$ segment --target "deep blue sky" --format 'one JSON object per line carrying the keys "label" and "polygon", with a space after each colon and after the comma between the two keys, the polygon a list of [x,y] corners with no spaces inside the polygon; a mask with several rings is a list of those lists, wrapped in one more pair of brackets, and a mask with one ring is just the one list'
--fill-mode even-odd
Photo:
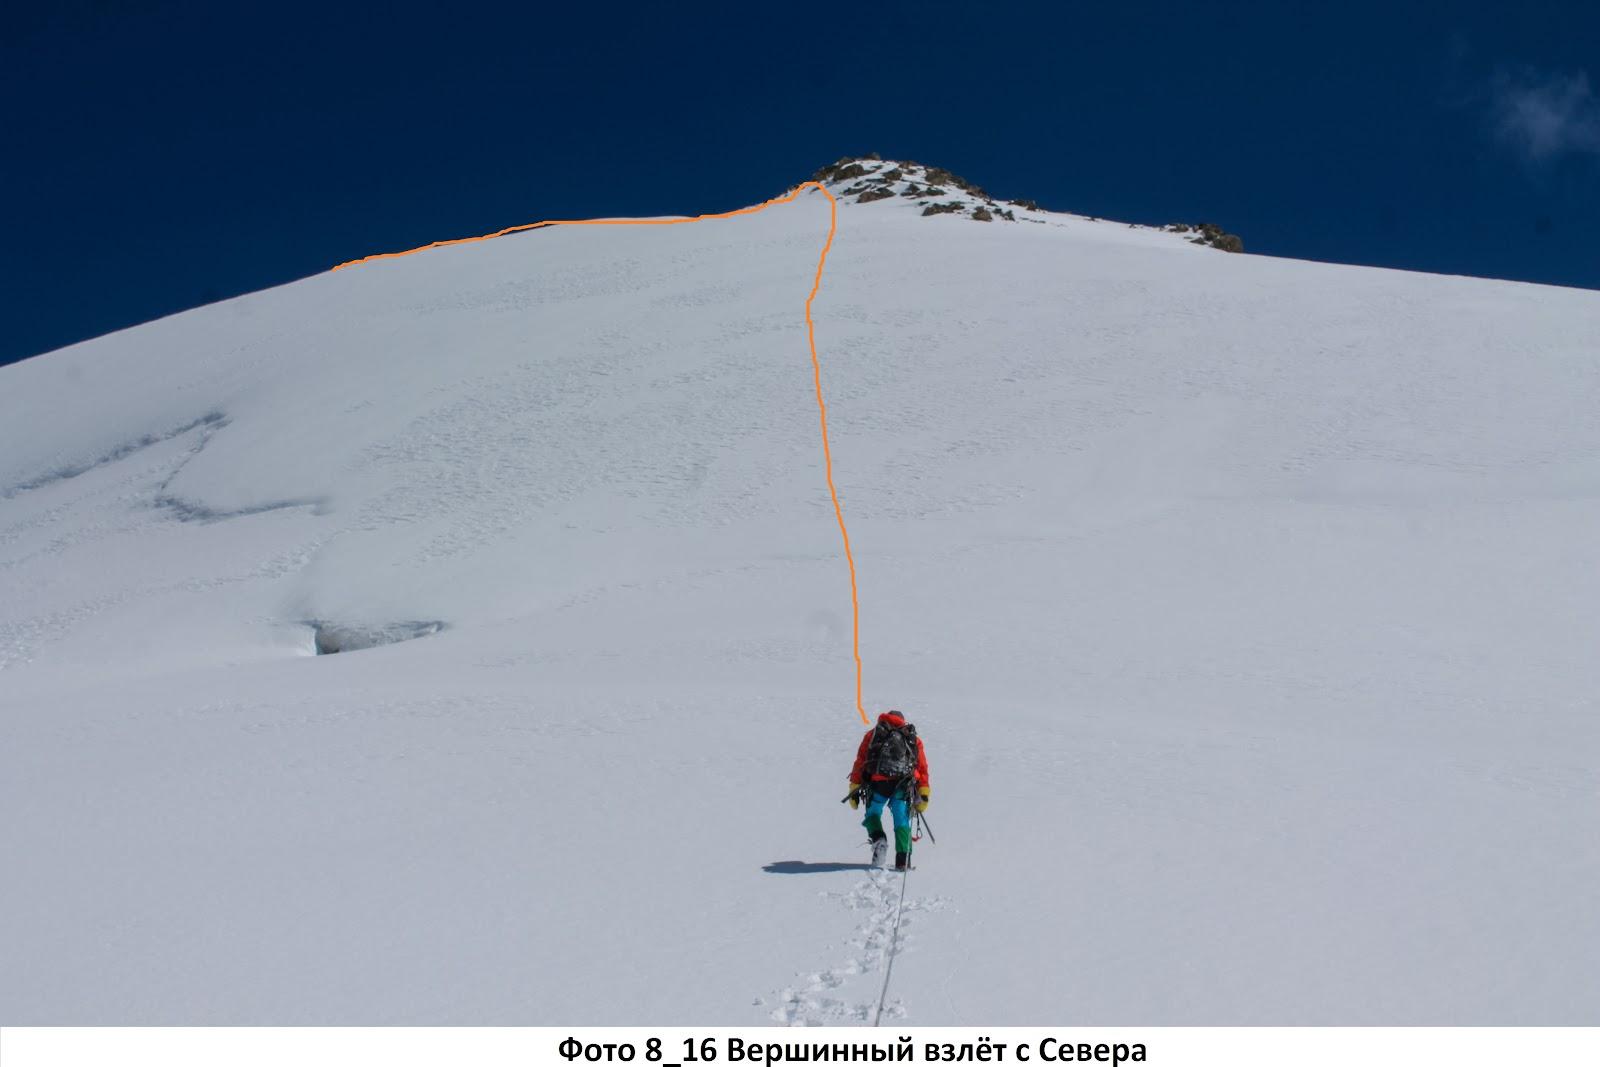
{"label": "deep blue sky", "polygon": [[351,4],[8,1],[0,11],[0,205],[0,364],[215,299],[302,277],[349,258],[548,217],[719,211],[769,197],[841,155],[871,151],[943,165],[1003,196],[1030,197],[1054,208],[1134,221],[1213,220],[1240,234],[1251,252],[1600,288],[1600,84],[1600,3],[1233,3],[955,4],[885,0],[815,4]]}

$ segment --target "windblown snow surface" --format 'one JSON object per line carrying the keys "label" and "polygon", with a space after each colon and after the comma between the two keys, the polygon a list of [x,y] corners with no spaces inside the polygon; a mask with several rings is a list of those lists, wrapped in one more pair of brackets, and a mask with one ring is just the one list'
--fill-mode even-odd
{"label": "windblown snow surface", "polygon": [[[824,478],[803,312],[830,216],[814,189],[763,213],[684,226],[548,228],[340,271],[182,314],[0,370],[0,1021],[15,1024],[858,1023],[872,1019],[901,882],[868,870],[860,817],[839,803],[862,727],[855,709],[848,575]],[[911,1024],[1593,1024],[1600,999],[1600,371],[1600,294],[1224,254],[1153,229],[1018,209],[1016,222],[933,216],[901,197],[839,206],[838,233],[815,309],[839,489],[858,561],[867,707],[903,709],[927,739],[937,842],[918,845],[884,1019]]]}

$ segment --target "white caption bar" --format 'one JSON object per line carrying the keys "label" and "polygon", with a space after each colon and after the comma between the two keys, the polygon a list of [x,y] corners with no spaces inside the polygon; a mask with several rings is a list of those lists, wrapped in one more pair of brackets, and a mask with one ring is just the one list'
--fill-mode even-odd
{"label": "white caption bar", "polygon": [[1600,1028],[1079,1028],[1064,1026],[1035,1028],[663,1028],[0,1028],[0,1067],[345,1067],[368,1064],[396,1067],[534,1067],[622,1063],[665,1067],[806,1064],[929,1063],[1046,1065],[1147,1063],[1170,1067],[1384,1067],[1391,1065],[1590,1067],[1600,1063]]}

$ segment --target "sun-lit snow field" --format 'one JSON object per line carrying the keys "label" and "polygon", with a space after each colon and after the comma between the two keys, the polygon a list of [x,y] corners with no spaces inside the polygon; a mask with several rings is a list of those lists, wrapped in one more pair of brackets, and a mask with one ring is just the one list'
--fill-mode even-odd
{"label": "sun-lit snow field", "polygon": [[[0,370],[0,1023],[819,1023],[871,1020],[899,880],[864,870],[864,832],[840,800],[858,737],[848,579],[825,483],[802,308],[829,220],[817,191],[757,215],[685,226],[548,229],[336,272],[180,315]],[[919,844],[885,1018],[910,1023],[1594,1023],[1600,981],[1600,294],[1229,255],[1153,230],[1018,210],[1018,222],[931,217],[899,199],[845,204],[815,315],[839,486],[859,568],[867,705],[905,710],[929,746],[936,844]],[[434,628],[418,639],[316,657],[317,629],[364,643]]]}

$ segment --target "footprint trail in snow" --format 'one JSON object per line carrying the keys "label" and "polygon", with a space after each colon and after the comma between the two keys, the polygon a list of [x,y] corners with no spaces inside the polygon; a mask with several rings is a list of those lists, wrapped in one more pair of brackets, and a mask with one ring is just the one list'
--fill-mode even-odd
{"label": "footprint trail in snow", "polygon": [[[896,958],[905,954],[914,938],[914,930],[924,914],[944,908],[946,901],[941,897],[906,897],[900,906],[902,876],[884,869],[872,870],[847,891],[824,891],[822,895],[839,901],[849,910],[866,914],[846,943],[851,951],[847,959],[832,968],[802,975],[796,983],[757,1003],[772,1006],[768,1017],[776,1022],[793,1026],[856,1024],[872,1023],[892,940]],[[891,988],[882,1010],[882,1019],[904,1019],[908,1015],[907,1005]],[[856,1000],[845,996],[844,987],[853,979],[869,975],[875,978],[848,991]],[[899,915],[898,937],[894,936],[897,911]]]}

